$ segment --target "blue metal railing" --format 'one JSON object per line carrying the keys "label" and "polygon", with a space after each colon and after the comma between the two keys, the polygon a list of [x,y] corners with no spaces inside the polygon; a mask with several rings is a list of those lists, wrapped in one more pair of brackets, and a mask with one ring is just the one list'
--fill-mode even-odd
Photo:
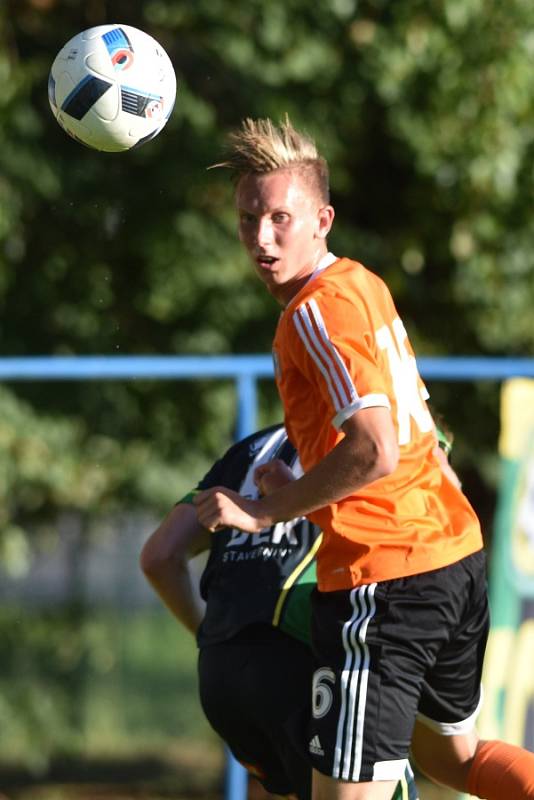
{"label": "blue metal railing", "polygon": [[[206,356],[102,356],[62,356],[8,357],[0,358],[0,381],[41,380],[107,380],[220,378],[234,379],[237,391],[237,414],[236,435],[239,440],[256,429],[258,379],[273,378],[271,357],[266,355]],[[418,358],[418,368],[425,380],[470,381],[490,380],[499,381],[513,377],[534,377],[534,358],[492,357],[456,357]],[[247,773],[228,751],[225,784],[225,800],[247,800]]]}
{"label": "blue metal railing", "polygon": [[[239,439],[256,429],[257,383],[259,379],[272,378],[274,372],[270,355],[255,355],[215,356],[60,356],[8,357],[0,358],[0,380],[110,380],[220,378],[232,379],[236,382],[238,411],[236,432]],[[425,379],[456,381],[501,380],[516,376],[534,377],[534,358],[490,357],[428,357],[418,359],[419,370]]]}

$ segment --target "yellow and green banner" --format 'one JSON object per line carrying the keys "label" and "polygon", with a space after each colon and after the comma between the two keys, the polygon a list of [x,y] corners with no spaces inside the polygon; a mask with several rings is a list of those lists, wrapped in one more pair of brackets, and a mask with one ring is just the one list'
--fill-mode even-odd
{"label": "yellow and green banner", "polygon": [[501,461],[501,476],[495,528],[491,552],[489,580],[492,626],[486,657],[483,681],[485,698],[478,728],[483,738],[500,738],[534,751],[534,380],[516,378],[503,383],[501,399],[501,432],[499,446]]}

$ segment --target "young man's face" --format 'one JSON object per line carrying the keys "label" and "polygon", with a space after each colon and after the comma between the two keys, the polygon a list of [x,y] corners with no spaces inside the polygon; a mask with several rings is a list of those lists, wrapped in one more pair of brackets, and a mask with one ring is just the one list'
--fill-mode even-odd
{"label": "young man's face", "polygon": [[303,173],[295,169],[282,169],[262,175],[251,174],[242,177],[237,186],[236,201],[239,218],[239,236],[254,264],[257,273],[269,291],[282,305],[286,305],[306,281],[323,255],[327,252],[326,238],[333,220],[334,212],[332,207],[324,204]]}

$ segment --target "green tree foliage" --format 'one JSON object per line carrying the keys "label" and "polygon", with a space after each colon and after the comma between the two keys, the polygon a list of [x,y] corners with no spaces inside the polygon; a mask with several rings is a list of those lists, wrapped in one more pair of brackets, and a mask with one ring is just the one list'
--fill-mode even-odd
{"label": "green tree foliage", "polygon": [[[425,270],[427,289],[432,291],[435,268],[444,278],[448,314],[453,306],[461,313],[461,325],[453,332],[455,349],[496,353],[532,354],[534,350],[534,328],[529,310],[534,299],[534,229],[530,221],[533,168],[534,116],[532,107],[533,77],[529,66],[534,50],[534,8],[528,2],[513,2],[508,6],[483,0],[459,0],[452,2],[391,5],[394,16],[389,26],[376,28],[367,65],[384,106],[388,109],[388,125],[393,134],[409,146],[417,175],[427,179],[427,197],[432,204],[430,213],[422,215],[420,230],[402,261],[407,271]],[[421,329],[437,333],[435,326],[422,324]]]}
{"label": "green tree foliage", "polygon": [[[2,95],[0,99],[0,301],[4,354],[165,354],[267,352],[278,309],[253,276],[236,240],[230,183],[224,172],[205,169],[221,155],[225,133],[245,116],[289,115],[314,136],[331,162],[333,197],[338,212],[331,248],[362,260],[388,279],[420,353],[534,353],[533,227],[530,220],[534,130],[532,57],[534,8],[528,0],[513,0],[505,6],[491,0],[443,0],[433,3],[341,0],[248,2],[152,0],[140,4],[49,0],[11,0],[0,7]],[[135,382],[12,385],[2,396],[7,415],[14,396],[33,408],[35,434],[46,442],[50,425],[56,423],[62,457],[84,464],[83,452],[97,454],[109,497],[146,502],[143,480],[130,464],[138,445],[152,451],[141,464],[151,492],[161,472],[193,447],[210,457],[231,438],[233,398],[231,386]],[[175,64],[179,85],[176,109],[164,132],[144,148],[119,155],[95,153],[66,138],[48,110],[46,79],[53,56],[69,37],[91,25],[118,20],[146,29],[163,43]],[[481,448],[495,447],[496,389],[463,388],[456,398],[438,388],[438,400],[460,436],[483,407],[489,421],[484,430],[469,431]],[[53,488],[47,460],[41,459],[41,490],[16,472],[18,503],[9,503],[14,516],[65,502],[87,509],[90,493],[71,470],[61,500]],[[110,460],[99,459],[103,441]]]}

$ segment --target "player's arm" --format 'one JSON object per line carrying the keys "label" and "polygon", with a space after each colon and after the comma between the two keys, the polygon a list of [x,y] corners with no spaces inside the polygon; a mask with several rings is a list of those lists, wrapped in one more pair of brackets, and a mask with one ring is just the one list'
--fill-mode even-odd
{"label": "player's arm", "polygon": [[190,502],[183,502],[175,506],[145,543],[140,556],[140,563],[142,571],[163,602],[182,624],[195,635],[204,614],[204,604],[199,594],[197,580],[190,568],[190,558],[209,548],[210,534],[200,525],[195,508]]}
{"label": "player's arm", "polygon": [[441,420],[439,424],[435,423],[436,444],[434,449],[434,453],[441,466],[442,471],[451,483],[459,489],[462,489],[461,481],[449,462],[449,457],[452,447],[453,435],[445,429]]}
{"label": "player's arm", "polygon": [[257,467],[254,473],[254,481],[259,491],[260,495],[266,495],[270,494],[296,478],[290,466],[280,459],[273,459]]}
{"label": "player's arm", "polygon": [[278,522],[306,515],[355,493],[364,486],[390,474],[397,466],[399,454],[396,434],[390,410],[381,406],[359,409],[341,425],[344,437],[315,467],[298,479],[287,483],[272,493],[258,500],[249,500],[219,487],[199,493],[194,499],[200,522],[211,531],[226,526],[236,527],[249,532],[257,532]]}

